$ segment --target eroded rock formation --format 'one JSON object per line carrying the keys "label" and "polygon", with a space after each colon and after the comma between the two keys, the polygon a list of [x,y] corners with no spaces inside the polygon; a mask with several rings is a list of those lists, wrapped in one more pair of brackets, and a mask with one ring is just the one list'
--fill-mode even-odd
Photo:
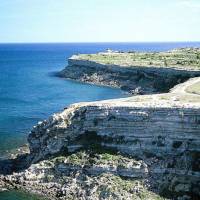
{"label": "eroded rock formation", "polygon": [[[200,173],[199,165],[200,137],[200,96],[186,93],[184,89],[188,85],[198,82],[200,83],[200,79],[196,78],[175,88],[171,93],[159,95],[152,95],[131,97],[122,99],[111,100],[89,103],[84,103],[74,104],[60,113],[52,116],[49,120],[39,123],[32,131],[28,138],[34,163],[49,156],[55,154],[62,152],[68,153],[83,149],[89,149],[94,146],[99,149],[104,149],[118,151],[126,155],[133,156],[144,161],[149,168],[149,173],[153,177],[159,177],[160,185],[160,192],[166,195],[188,195],[196,197],[200,195],[198,190]],[[157,158],[155,162],[148,161],[154,158]]]}

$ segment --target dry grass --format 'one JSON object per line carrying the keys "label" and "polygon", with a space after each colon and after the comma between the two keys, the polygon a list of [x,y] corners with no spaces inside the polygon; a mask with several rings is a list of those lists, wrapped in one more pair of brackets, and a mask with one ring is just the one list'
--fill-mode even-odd
{"label": "dry grass", "polygon": [[164,67],[173,67],[180,68],[195,69],[199,69],[200,71],[200,49],[196,48],[186,48],[182,49],[178,49],[166,52],[133,52],[119,53],[113,52],[109,53],[89,54],[82,54],[78,55],[79,59],[87,60],[109,65],[133,66]]}

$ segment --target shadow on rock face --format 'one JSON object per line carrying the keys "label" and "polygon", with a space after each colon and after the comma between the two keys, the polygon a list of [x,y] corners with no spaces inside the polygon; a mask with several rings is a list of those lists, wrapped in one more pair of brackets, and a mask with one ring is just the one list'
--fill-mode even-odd
{"label": "shadow on rock face", "polygon": [[8,175],[13,173],[14,172],[18,172],[25,169],[29,167],[31,163],[31,158],[30,154],[24,154],[17,156],[17,158],[13,159],[8,159],[10,158],[6,159],[0,160],[0,175]]}

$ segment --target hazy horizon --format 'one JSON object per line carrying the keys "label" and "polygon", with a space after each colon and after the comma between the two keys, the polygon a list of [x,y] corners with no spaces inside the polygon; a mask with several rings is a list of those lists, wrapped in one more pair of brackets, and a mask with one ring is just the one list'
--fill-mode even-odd
{"label": "hazy horizon", "polygon": [[101,42],[97,41],[96,42],[94,41],[90,41],[86,42],[82,41],[78,42],[74,41],[70,42],[55,42],[57,41],[49,42],[36,42],[38,41],[34,42],[0,42],[0,44],[101,44],[106,43],[110,44],[115,43],[121,44],[120,43],[124,44],[128,43],[126,44],[136,43],[134,44],[141,43],[148,43],[146,44],[151,43],[200,43],[200,39],[199,41],[124,41],[126,42],[120,41],[104,41],[106,42],[100,41]]}

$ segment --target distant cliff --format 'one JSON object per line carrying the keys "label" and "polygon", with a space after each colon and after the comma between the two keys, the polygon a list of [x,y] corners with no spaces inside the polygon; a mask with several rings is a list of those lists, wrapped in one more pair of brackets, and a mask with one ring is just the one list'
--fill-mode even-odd
{"label": "distant cliff", "polygon": [[72,79],[95,84],[111,86],[120,88],[133,94],[148,94],[166,92],[174,86],[192,77],[200,76],[200,59],[197,59],[200,54],[200,50],[191,48],[187,49],[181,49],[158,53],[114,53],[84,54],[72,56],[68,61],[68,66],[63,71],[59,73],[59,76]]}

